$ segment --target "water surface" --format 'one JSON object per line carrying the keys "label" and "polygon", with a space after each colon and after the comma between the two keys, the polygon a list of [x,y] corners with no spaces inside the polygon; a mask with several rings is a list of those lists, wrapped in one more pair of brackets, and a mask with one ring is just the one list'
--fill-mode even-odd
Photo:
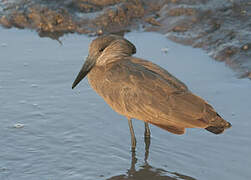
{"label": "water surface", "polygon": [[[126,118],[115,113],[90,87],[86,79],[80,83],[76,89],[72,90],[71,85],[83,63],[88,51],[88,45],[93,38],[76,35],[69,35],[62,38],[63,46],[54,40],[38,37],[34,32],[11,29],[0,29],[0,150],[0,180],[52,180],[127,179],[224,179],[230,180],[251,178],[251,159],[250,155],[251,145],[250,137],[251,101],[250,91],[251,87],[250,80],[244,79],[237,79],[232,71],[223,64],[210,59],[203,51],[171,42],[161,35],[152,33],[129,33],[126,37],[136,45],[137,49],[136,56],[150,60],[162,66],[188,85],[192,91],[210,102],[223,117],[232,123],[233,127],[223,134],[218,136],[201,129],[188,129],[185,135],[181,136],[174,135],[151,125],[152,135],[148,158],[145,162],[144,123],[135,119],[134,124],[137,141],[137,150],[135,155],[130,152],[130,135]],[[167,54],[163,52],[162,48],[168,48]]]}

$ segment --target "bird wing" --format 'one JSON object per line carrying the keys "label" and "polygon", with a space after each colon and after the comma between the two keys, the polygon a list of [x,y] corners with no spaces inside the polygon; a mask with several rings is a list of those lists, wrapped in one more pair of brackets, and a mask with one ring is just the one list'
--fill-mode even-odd
{"label": "bird wing", "polygon": [[169,85],[170,84],[178,89],[183,90],[188,90],[187,86],[182,82],[171,74],[166,70],[159,66],[149,61],[137,58],[131,58],[130,60],[134,63],[139,64],[143,66],[149,70],[154,72],[156,73],[166,80],[169,81]]}
{"label": "bird wing", "polygon": [[143,120],[176,134],[182,134],[185,132],[185,128],[196,127],[207,127],[208,123],[202,118],[205,112],[206,106],[207,103],[199,97],[191,93],[184,84],[165,70],[156,65],[146,61],[142,61],[139,59],[134,59],[130,60],[124,60],[108,65],[105,73],[106,85],[103,89],[102,95],[108,104],[116,111],[128,117]]}

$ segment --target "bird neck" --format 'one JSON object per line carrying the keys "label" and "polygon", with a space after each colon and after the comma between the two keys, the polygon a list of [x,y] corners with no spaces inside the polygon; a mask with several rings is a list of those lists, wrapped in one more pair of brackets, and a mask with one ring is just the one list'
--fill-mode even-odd
{"label": "bird neck", "polygon": [[96,64],[97,66],[101,66],[109,64],[115,62],[123,60],[124,60],[128,59],[126,58],[129,57],[127,53],[116,51],[117,52],[113,51],[112,53],[103,53],[97,60]]}

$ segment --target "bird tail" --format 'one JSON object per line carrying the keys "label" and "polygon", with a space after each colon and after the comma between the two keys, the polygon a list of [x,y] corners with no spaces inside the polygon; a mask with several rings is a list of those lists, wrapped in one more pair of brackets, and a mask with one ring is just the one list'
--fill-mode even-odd
{"label": "bird tail", "polygon": [[220,134],[224,132],[224,130],[230,128],[232,126],[231,123],[230,123],[225,120],[218,114],[217,115],[217,116],[210,121],[210,125],[206,128],[205,128],[206,130],[215,134]]}

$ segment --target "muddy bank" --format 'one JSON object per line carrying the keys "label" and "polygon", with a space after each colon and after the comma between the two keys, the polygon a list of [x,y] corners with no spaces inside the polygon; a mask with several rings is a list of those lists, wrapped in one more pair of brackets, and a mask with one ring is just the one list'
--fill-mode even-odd
{"label": "muddy bank", "polygon": [[116,33],[127,32],[131,30],[138,29],[146,31],[154,31],[162,33],[172,40],[184,44],[202,48],[208,52],[210,56],[219,61],[223,61],[238,72],[239,76],[251,78],[251,63],[250,59],[251,55],[251,3],[246,0],[224,0],[220,1],[216,0],[193,0],[189,1],[181,0],[158,0],[154,1],[148,0],[133,0],[129,1],[125,0],[22,0],[18,1],[12,0],[0,0],[0,24],[8,28],[14,27],[35,29],[41,36],[46,36],[57,39],[65,33],[69,33],[76,32],[82,34],[95,35],[109,33]]}

